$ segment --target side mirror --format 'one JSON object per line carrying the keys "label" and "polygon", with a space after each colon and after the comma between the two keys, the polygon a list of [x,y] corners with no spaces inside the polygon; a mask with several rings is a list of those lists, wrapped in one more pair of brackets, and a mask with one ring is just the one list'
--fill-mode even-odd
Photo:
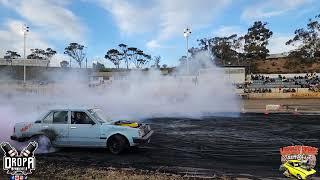
{"label": "side mirror", "polygon": [[41,123],[41,120],[37,120],[37,121],[34,122],[36,123]]}

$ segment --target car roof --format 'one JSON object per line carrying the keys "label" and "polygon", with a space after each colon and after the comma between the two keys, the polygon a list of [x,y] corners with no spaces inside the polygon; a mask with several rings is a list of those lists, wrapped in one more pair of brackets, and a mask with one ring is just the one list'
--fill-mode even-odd
{"label": "car roof", "polygon": [[64,109],[61,108],[57,109],[51,109],[48,111],[84,111],[89,109],[83,108],[76,108],[72,109],[70,108],[66,108]]}
{"label": "car roof", "polygon": [[87,106],[82,106],[80,107],[62,107],[50,108],[49,111],[83,111],[91,109],[99,109],[98,107],[90,106],[91,107]]}

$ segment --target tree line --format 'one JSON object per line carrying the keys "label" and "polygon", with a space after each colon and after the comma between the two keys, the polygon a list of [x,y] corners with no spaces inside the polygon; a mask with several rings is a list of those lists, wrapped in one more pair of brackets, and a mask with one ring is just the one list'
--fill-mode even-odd
{"label": "tree line", "polygon": [[[149,64],[151,68],[160,68],[160,64],[161,56],[154,56],[154,57],[135,47],[129,47],[124,44],[119,44],[117,49],[111,49],[106,52],[104,58],[114,64],[117,69],[120,69],[120,65],[124,62],[126,69],[128,69],[133,66],[135,68],[139,69],[147,67]],[[72,59],[77,63],[80,68],[82,67],[83,63],[86,58],[85,46],[78,43],[73,42],[68,45],[64,50],[64,54],[68,55]],[[27,55],[27,59],[34,59],[47,60],[49,65],[51,58],[58,52],[50,48],[45,49],[40,49],[31,49],[31,54]],[[21,57],[21,55],[14,51],[9,50],[4,54],[4,59],[12,64],[12,60],[16,59]],[[93,63],[93,68],[98,69],[105,69],[104,65],[99,62]],[[67,67],[70,65],[68,61],[64,60],[60,62],[61,67]],[[162,67],[166,68],[168,66],[164,64]]]}
{"label": "tree line", "polygon": [[[269,54],[268,43],[273,34],[273,33],[268,27],[268,22],[256,21],[248,28],[247,34],[240,36],[236,34],[232,34],[228,36],[198,39],[198,46],[188,49],[192,59],[197,53],[205,51],[209,52],[216,64],[221,65],[233,64],[240,65],[244,65],[258,60],[265,59]],[[302,62],[314,62],[320,58],[320,14],[309,20],[305,28],[301,28],[294,31],[294,37],[286,42],[284,45],[290,45],[297,46],[297,48],[289,52],[289,56],[298,59]],[[153,56],[136,47],[131,47],[125,44],[120,44],[115,48],[110,49],[105,53],[104,58],[112,63],[116,69],[120,69],[122,64],[127,69],[133,67],[139,69],[148,67],[155,68],[160,68],[161,56]],[[81,68],[86,57],[86,47],[78,43],[72,42],[64,49],[64,53],[76,62],[79,66]],[[31,49],[31,53],[27,57],[27,59],[37,59],[50,61],[51,59],[57,52],[51,48],[43,49]],[[4,59],[12,64],[12,60],[22,57],[16,51],[7,50],[4,56]],[[61,61],[60,63],[61,67],[67,67],[70,65],[68,61]],[[97,63],[92,66],[98,69],[103,69],[104,65],[100,63]],[[184,63],[188,60],[186,56],[183,56],[179,59],[180,63]],[[166,68],[165,64],[161,67]]]}
{"label": "tree line", "polygon": [[119,50],[117,49],[112,49],[108,50],[104,58],[110,61],[111,62],[119,69],[122,62],[124,62],[127,69],[129,69],[129,66],[131,62],[133,64],[135,68],[139,69],[142,68],[148,64],[151,60],[151,55],[147,54],[142,50],[139,49],[135,47],[129,47],[125,44],[118,44]]}
{"label": "tree line", "polygon": [[[224,65],[231,64],[242,65],[250,63],[257,60],[265,59],[269,54],[269,49],[267,48],[269,41],[273,34],[273,32],[267,27],[269,23],[260,21],[255,21],[248,29],[247,33],[241,37],[236,34],[232,34],[224,37],[217,37],[198,39],[198,47],[193,47],[188,50],[192,57],[199,52],[206,51],[210,53],[214,58],[213,59],[217,65]],[[295,45],[297,48],[289,52],[289,57],[295,58],[300,60],[303,62],[313,62],[320,58],[320,15],[317,15],[307,23],[307,27],[298,29],[294,33],[294,37],[286,42],[284,45]],[[184,63],[186,60],[186,56],[182,56],[180,59],[180,63]]]}

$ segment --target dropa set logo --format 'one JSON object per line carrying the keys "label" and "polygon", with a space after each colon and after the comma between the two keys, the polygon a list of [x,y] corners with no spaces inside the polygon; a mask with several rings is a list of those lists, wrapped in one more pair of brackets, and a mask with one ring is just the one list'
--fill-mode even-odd
{"label": "dropa set logo", "polygon": [[3,169],[9,174],[13,176],[25,176],[32,173],[33,169],[34,171],[36,167],[36,160],[34,156],[34,152],[35,152],[38,146],[38,142],[30,142],[27,147],[25,147],[18,155],[18,151],[7,142],[4,142],[0,144],[0,146],[4,153],[3,162]]}

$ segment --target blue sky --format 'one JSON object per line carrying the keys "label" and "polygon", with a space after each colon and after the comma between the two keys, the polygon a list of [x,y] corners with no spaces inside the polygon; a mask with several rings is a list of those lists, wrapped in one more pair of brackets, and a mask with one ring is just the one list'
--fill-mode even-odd
{"label": "blue sky", "polygon": [[63,53],[64,47],[71,42],[78,42],[87,46],[88,61],[100,61],[111,67],[103,58],[107,50],[111,48],[116,48],[118,44],[124,43],[130,46],[137,47],[154,56],[159,55],[163,58],[161,64],[172,66],[178,64],[178,60],[185,52],[185,41],[183,35],[183,29],[188,25],[192,30],[190,41],[191,46],[196,46],[198,38],[230,35],[234,33],[242,35],[255,20],[260,20],[268,22],[268,26],[274,33],[269,46],[271,53],[277,53],[292,50],[293,46],[285,46],[284,43],[293,36],[294,29],[305,27],[308,20],[320,12],[320,1],[314,0],[0,0],[0,57],[7,50],[16,50],[22,54],[23,46],[22,26],[27,23],[30,28],[27,41],[28,48],[41,48],[52,47],[60,53],[52,60],[52,65],[58,65],[62,59],[68,59]]}

